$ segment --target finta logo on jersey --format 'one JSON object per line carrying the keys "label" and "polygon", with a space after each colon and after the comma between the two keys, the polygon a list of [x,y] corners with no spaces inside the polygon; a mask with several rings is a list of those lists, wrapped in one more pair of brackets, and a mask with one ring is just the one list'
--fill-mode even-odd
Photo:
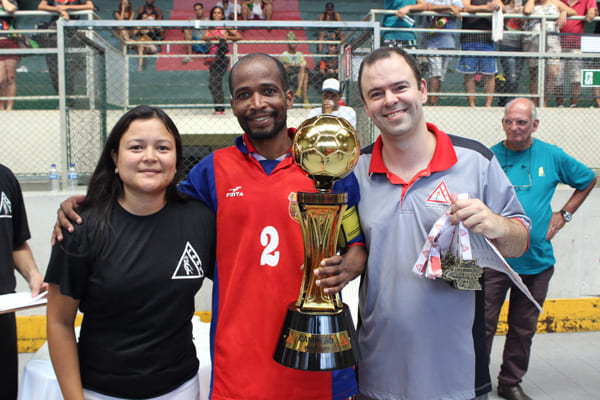
{"label": "finta logo on jersey", "polygon": [[204,272],[202,266],[202,262],[198,254],[189,242],[186,242],[186,246],[174,272],[172,279],[196,279],[204,277]]}
{"label": "finta logo on jersey", "polygon": [[243,197],[244,195],[244,193],[242,191],[242,186],[239,186],[234,188],[228,189],[228,190],[226,194],[226,198],[237,197]]}
{"label": "finta logo on jersey", "polygon": [[444,181],[442,181],[432,192],[427,199],[427,203],[431,204],[442,205],[446,206],[451,204],[452,202],[451,196]]}

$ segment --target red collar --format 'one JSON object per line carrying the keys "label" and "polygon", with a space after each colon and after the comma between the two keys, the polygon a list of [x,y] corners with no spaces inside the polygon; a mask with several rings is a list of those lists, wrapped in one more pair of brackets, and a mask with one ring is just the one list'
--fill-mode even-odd
{"label": "red collar", "polygon": [[[426,169],[418,173],[411,181],[411,184],[418,176],[429,175],[432,173],[446,170],[453,166],[457,161],[456,154],[450,138],[447,134],[440,130],[433,124],[427,122],[427,129],[435,135],[437,140],[435,152]],[[389,171],[384,162],[382,156],[382,148],[383,144],[380,135],[373,146],[371,161],[369,169],[369,174],[376,173],[386,174],[391,183],[402,184],[407,184]]]}

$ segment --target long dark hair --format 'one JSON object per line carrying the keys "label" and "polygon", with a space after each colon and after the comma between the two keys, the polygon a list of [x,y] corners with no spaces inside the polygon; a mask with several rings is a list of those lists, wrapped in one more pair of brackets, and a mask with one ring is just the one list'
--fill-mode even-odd
{"label": "long dark hair", "polygon": [[103,232],[108,224],[111,211],[115,203],[123,195],[123,185],[119,175],[115,173],[116,166],[111,155],[112,150],[118,154],[120,141],[123,136],[133,121],[156,118],[160,120],[175,140],[176,158],[176,172],[173,180],[166,189],[165,197],[167,202],[180,200],[184,197],[177,191],[177,185],[182,177],[183,154],[181,138],[177,128],[171,119],[162,109],[145,105],[140,105],[124,114],[114,126],[105,143],[102,153],[95,169],[90,179],[86,196],[84,200],[80,205],[78,211],[84,211],[93,208],[99,223],[99,235],[103,238]]}
{"label": "long dark hair", "polygon": [[[128,0],[125,9],[125,13],[123,16],[124,19],[128,19],[131,14],[133,14],[133,11],[130,0],[129,2]],[[118,8],[113,14],[117,14],[120,13],[122,0],[120,0]]]}
{"label": "long dark hair", "polygon": [[223,15],[223,19],[225,19],[225,15],[223,7],[219,6],[215,6],[213,7],[212,7],[209,14],[209,18],[210,20],[214,20],[213,15],[214,10],[218,8],[219,9],[221,9]]}

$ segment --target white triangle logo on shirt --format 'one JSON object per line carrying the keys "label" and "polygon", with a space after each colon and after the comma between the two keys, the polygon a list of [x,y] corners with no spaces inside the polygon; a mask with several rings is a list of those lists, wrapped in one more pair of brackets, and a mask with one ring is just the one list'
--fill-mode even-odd
{"label": "white triangle logo on shirt", "polygon": [[447,204],[451,204],[452,202],[451,196],[443,180],[434,190],[428,198],[427,201],[430,202]]}
{"label": "white triangle logo on shirt", "polygon": [[173,275],[171,279],[196,279],[204,277],[204,272],[202,266],[202,262],[200,258],[195,250],[189,242],[186,242],[186,246]]}
{"label": "white triangle logo on shirt", "polygon": [[12,218],[12,205],[9,198],[8,197],[4,192],[1,192],[0,203],[0,217],[3,218]]}

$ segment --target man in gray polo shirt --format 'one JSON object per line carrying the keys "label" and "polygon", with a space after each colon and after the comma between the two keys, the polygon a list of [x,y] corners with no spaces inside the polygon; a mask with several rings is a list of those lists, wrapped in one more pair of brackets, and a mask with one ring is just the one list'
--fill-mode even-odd
{"label": "man in gray polo shirt", "polygon": [[[467,400],[486,395],[491,389],[485,340],[483,292],[456,290],[441,280],[421,279],[412,274],[412,268],[436,220],[451,206],[451,222],[456,225],[460,220],[472,235],[485,235],[504,256],[516,257],[527,249],[530,222],[519,203],[512,186],[491,151],[478,142],[445,133],[425,121],[423,105],[427,100],[427,87],[414,58],[398,48],[379,48],[364,59],[359,72],[359,88],[367,113],[382,133],[376,142],[362,153],[355,172],[360,184],[359,214],[369,253],[368,266],[360,289],[359,310],[361,321],[359,340],[362,356],[358,370],[360,399],[404,399],[417,400],[444,399]],[[457,200],[456,194],[469,194],[469,200]]]}

